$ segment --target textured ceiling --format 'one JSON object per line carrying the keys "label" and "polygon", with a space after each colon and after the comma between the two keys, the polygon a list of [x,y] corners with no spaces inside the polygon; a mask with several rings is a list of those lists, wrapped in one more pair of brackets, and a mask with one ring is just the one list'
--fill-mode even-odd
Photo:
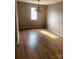
{"label": "textured ceiling", "polygon": [[[55,3],[62,1],[64,0],[40,0],[39,4],[47,5]],[[25,2],[38,4],[38,0],[16,0],[18,1]]]}

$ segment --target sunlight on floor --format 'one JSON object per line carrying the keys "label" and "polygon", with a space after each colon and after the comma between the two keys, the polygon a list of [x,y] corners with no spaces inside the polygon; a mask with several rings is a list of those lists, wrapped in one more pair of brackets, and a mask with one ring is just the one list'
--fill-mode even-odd
{"label": "sunlight on floor", "polygon": [[47,31],[39,31],[42,33],[52,38],[60,38],[58,36]]}

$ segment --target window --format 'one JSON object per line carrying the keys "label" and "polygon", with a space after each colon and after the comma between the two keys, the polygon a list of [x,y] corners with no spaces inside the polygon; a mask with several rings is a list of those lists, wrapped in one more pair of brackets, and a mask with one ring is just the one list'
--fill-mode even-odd
{"label": "window", "polygon": [[32,7],[31,10],[31,20],[37,20],[37,12],[35,7]]}

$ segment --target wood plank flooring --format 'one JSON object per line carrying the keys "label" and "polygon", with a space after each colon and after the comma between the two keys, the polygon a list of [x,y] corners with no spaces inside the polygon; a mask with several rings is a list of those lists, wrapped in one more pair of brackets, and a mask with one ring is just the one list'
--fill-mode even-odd
{"label": "wood plank flooring", "polygon": [[20,42],[18,46],[16,46],[15,50],[16,48],[16,52],[14,53],[16,53],[15,56],[16,59],[63,59],[63,38],[58,36],[58,35],[55,34],[48,31],[44,29],[34,29],[30,30],[26,30],[20,31]]}

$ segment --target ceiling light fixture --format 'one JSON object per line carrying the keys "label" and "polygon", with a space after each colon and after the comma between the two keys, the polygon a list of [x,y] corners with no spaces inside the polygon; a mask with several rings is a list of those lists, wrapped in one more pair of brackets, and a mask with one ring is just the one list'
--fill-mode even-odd
{"label": "ceiling light fixture", "polygon": [[40,3],[39,5],[40,0],[38,0],[38,5],[36,10],[37,12],[41,12],[40,7]]}

